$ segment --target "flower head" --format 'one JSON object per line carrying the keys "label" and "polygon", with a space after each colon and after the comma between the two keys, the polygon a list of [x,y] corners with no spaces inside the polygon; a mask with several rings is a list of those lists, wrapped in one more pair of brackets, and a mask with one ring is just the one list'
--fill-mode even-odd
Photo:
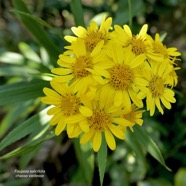
{"label": "flower head", "polygon": [[103,42],[99,42],[95,47],[93,51],[89,53],[86,48],[85,45],[85,41],[81,39],[76,40],[78,41],[72,42],[72,46],[74,53],[75,54],[67,55],[61,54],[59,57],[58,64],[62,67],[60,68],[54,68],[53,67],[52,72],[60,76],[54,77],[54,81],[60,82],[64,82],[69,81],[74,86],[76,91],[78,91],[85,92],[89,86],[96,86],[98,82],[94,79],[102,79],[99,73],[95,73],[95,72],[100,71],[104,71],[104,69],[106,69],[110,67],[110,63],[104,64],[103,65],[104,59],[104,52],[100,52],[103,45]]}
{"label": "flower head", "polygon": [[[85,125],[84,126],[89,128],[88,132],[84,132],[80,140],[80,143],[84,144],[88,142],[88,141],[92,142],[94,151],[96,151],[97,152],[100,148],[102,141],[102,135],[104,135],[106,140],[107,144],[112,151],[116,148],[116,143],[114,137],[115,136],[118,138],[123,140],[125,136],[124,135],[124,131],[123,133],[120,129],[119,125],[121,125],[125,128],[128,124],[125,119],[121,117],[123,112],[121,109],[113,105],[111,97],[112,95],[108,93],[109,94],[105,94],[105,92],[101,91],[99,95],[99,99],[94,100],[90,102],[88,100],[84,103],[86,107],[90,109],[92,111],[92,115],[86,118],[86,121],[81,122],[81,125]],[[85,101],[85,96],[84,99]]]}
{"label": "flower head", "polygon": [[[77,40],[77,38],[80,38],[84,40],[85,42],[85,46],[88,52],[92,52],[99,42],[104,41],[104,44],[106,44],[109,38],[109,30],[111,29],[112,19],[110,16],[109,18],[105,19],[102,20],[100,27],[98,27],[97,23],[94,21],[91,22],[89,26],[88,26],[86,30],[85,28],[80,26],[78,27],[72,27],[72,29],[73,33],[78,37],[70,36],[65,36],[65,38],[68,42],[72,43],[72,42]],[[69,49],[71,49],[71,47],[66,47]]]}
{"label": "flower head", "polygon": [[132,32],[129,26],[128,25],[124,25],[123,28],[117,25],[114,26],[115,30],[112,32],[111,37],[113,40],[114,41],[119,44],[124,48],[126,48],[130,47],[133,54],[137,56],[143,54],[144,54],[144,60],[146,59],[161,60],[161,57],[155,53],[153,51],[149,42],[149,36],[147,33],[148,25],[146,24],[144,24],[141,29],[139,33],[135,35]]}
{"label": "flower head", "polygon": [[127,107],[130,108],[133,101],[138,107],[140,107],[144,106],[141,100],[137,98],[138,88],[136,83],[138,79],[139,74],[137,70],[138,67],[143,63],[144,63],[144,54],[140,55],[136,57],[130,50],[125,51],[121,46],[117,45],[114,46],[112,46],[107,55],[108,55],[109,59],[107,60],[111,60],[113,64],[111,68],[108,69],[108,73],[106,73],[101,75],[106,77],[107,82],[103,88],[104,88],[105,92],[109,92],[110,90],[113,94],[114,102],[115,105],[119,106],[124,104],[126,108]]}
{"label": "flower head", "polygon": [[143,98],[147,97],[146,98],[147,110],[150,110],[150,114],[151,116],[153,115],[155,111],[155,107],[157,107],[159,111],[163,114],[164,112],[161,105],[161,102],[167,109],[170,109],[171,108],[171,104],[169,103],[175,103],[176,101],[176,99],[174,97],[174,92],[168,87],[169,83],[169,75],[172,71],[172,66],[166,63],[160,63],[162,64],[158,64],[152,68],[148,68],[150,69],[144,71],[146,79],[147,80],[142,82],[144,82],[143,86],[139,87],[141,88],[141,92],[138,95],[138,97]]}
{"label": "flower head", "polygon": [[46,96],[40,99],[44,103],[53,105],[53,107],[49,109],[47,113],[52,116],[50,123],[52,126],[57,125],[55,130],[55,134],[58,135],[67,127],[67,132],[69,136],[77,136],[80,134],[81,130],[79,130],[79,125],[77,124],[85,118],[80,114],[79,108],[80,110],[81,106],[81,99],[72,88],[72,87],[65,83],[61,84],[54,82],[56,81],[51,81],[51,85],[53,89],[48,88],[44,88],[43,90],[46,95]]}
{"label": "flower head", "polygon": [[176,59],[177,59],[177,57],[181,55],[180,52],[177,51],[177,48],[173,47],[168,48],[167,46],[163,44],[158,33],[156,33],[155,38],[155,40],[153,40],[149,35],[149,39],[151,43],[152,48],[155,54],[158,54],[162,56],[164,60],[162,61],[166,61],[171,64],[174,64]]}
{"label": "flower head", "polygon": [[[69,41],[70,45],[65,47],[67,49],[64,53],[60,55],[57,62],[60,67],[51,69],[56,76],[51,81],[52,88],[44,88],[44,92],[46,96],[41,99],[43,103],[53,105],[49,109],[47,113],[52,116],[50,122],[52,126],[56,125],[55,134],[59,135],[62,131],[66,130],[69,137],[74,138],[80,136],[80,143],[84,144],[91,141],[94,152],[99,151],[104,137],[108,146],[113,151],[116,147],[115,137],[122,140],[125,139],[125,133],[128,126],[133,132],[133,127],[137,124],[141,126],[143,123],[142,115],[145,110],[150,111],[150,116],[154,115],[156,107],[163,114],[164,108],[171,109],[171,104],[176,102],[172,88],[177,85],[178,79],[176,71],[180,68],[176,66],[177,57],[181,55],[176,48],[168,48],[162,43],[157,33],[154,40],[147,34],[148,24],[143,25],[138,34],[134,35],[127,24],[122,27],[115,25],[113,30],[111,30],[112,18],[102,20],[100,27],[93,20],[87,28],[81,27],[73,27],[72,30],[75,36],[65,36],[65,40]],[[143,104],[143,99],[146,99],[146,108]]]}

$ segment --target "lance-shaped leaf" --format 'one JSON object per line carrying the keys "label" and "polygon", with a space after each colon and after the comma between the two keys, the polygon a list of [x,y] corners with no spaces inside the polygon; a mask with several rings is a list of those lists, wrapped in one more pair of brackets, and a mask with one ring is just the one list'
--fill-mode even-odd
{"label": "lance-shaped leaf", "polygon": [[91,185],[93,176],[94,168],[94,155],[92,151],[92,147],[90,143],[89,143],[82,145],[80,144],[78,139],[74,139],[73,142],[75,149],[76,155],[82,170],[84,176],[86,177],[84,177],[85,181],[89,184],[87,185]]}
{"label": "lance-shaped leaf", "polygon": [[134,128],[134,134],[143,147],[158,161],[168,170],[171,171],[171,170],[166,164],[160,150],[156,144],[153,140],[142,127],[136,125]]}
{"label": "lance-shaped leaf", "polygon": [[[49,54],[51,58],[51,63],[55,65],[58,58],[59,53],[60,55],[60,51],[58,48],[50,38],[47,34],[45,30],[42,28],[40,24],[35,21],[35,20],[30,17],[26,16],[22,14],[16,13],[16,14],[21,21],[23,22],[26,27],[36,39],[47,51]],[[13,5],[17,11],[23,12],[27,14],[31,14],[24,2],[21,0],[14,0],[12,1]]]}
{"label": "lance-shaped leaf", "polygon": [[100,184],[103,185],[103,181],[106,167],[107,159],[107,145],[104,137],[103,135],[102,143],[97,155],[98,157],[98,167],[100,179]]}
{"label": "lance-shaped leaf", "polygon": [[49,86],[49,82],[38,79],[36,80],[28,81],[11,84],[0,86],[0,105],[2,105],[11,104],[28,100],[38,98],[36,97],[44,96],[42,89],[47,86]]}
{"label": "lance-shaped leaf", "polygon": [[[47,112],[48,108],[47,108],[30,118],[19,125],[14,129],[4,138],[3,139],[0,143],[0,150],[4,149],[5,148],[11,144],[19,140],[28,135],[33,133],[37,133],[37,136],[36,134],[34,138],[33,136],[33,140],[38,138],[43,135],[43,134],[48,128],[49,127],[48,122],[50,119],[46,112]],[[32,141],[31,139],[31,141],[30,144]]]}

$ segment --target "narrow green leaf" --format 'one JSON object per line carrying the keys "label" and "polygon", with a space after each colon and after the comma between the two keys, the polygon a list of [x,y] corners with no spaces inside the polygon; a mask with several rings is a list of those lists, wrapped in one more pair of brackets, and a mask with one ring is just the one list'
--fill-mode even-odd
{"label": "narrow green leaf", "polygon": [[41,63],[41,60],[39,56],[28,44],[24,42],[20,42],[18,45],[19,49],[26,58],[32,60],[30,61],[34,61],[40,63]]}
{"label": "narrow green leaf", "polygon": [[0,76],[31,76],[33,74],[37,74],[40,72],[35,69],[33,69],[23,66],[16,66],[12,65],[10,66],[2,66],[0,69]]}
{"label": "narrow green leaf", "polygon": [[53,137],[54,137],[54,133],[48,133],[50,134],[45,135],[47,134],[41,136],[41,137],[32,141],[27,143],[27,144],[17,148],[14,150],[0,157],[0,159],[6,159],[12,157],[26,154],[31,152],[38,148],[43,142]]}
{"label": "narrow green leaf", "polygon": [[50,82],[38,79],[36,80],[28,81],[11,84],[0,86],[0,105],[2,105],[11,104],[28,100],[37,98],[44,95],[42,90],[43,90],[44,87],[49,86],[49,83]]}
{"label": "narrow green leaf", "polygon": [[22,154],[26,154],[31,152],[37,148],[39,145],[40,147],[41,142],[39,143],[31,146],[21,147],[20,147],[16,149],[15,150],[8,153],[0,157],[0,160],[5,159],[12,157],[21,155]]}
{"label": "narrow green leaf", "polygon": [[87,143],[83,145],[80,144],[78,139],[73,139],[73,143],[75,148],[77,158],[82,169],[83,173],[85,177],[85,181],[89,184],[87,185],[91,185],[93,176],[94,168],[94,155],[92,149],[92,147],[90,143]]}
{"label": "narrow green leaf", "polygon": [[0,139],[10,128],[19,118],[19,121],[24,119],[24,118],[28,116],[28,112],[29,114],[32,109],[30,108],[35,108],[34,102],[32,101],[28,101],[21,104],[19,104],[13,105],[15,106],[10,109],[9,110],[3,118],[0,125]]}
{"label": "narrow green leaf", "polygon": [[161,36],[160,34],[160,41],[163,42],[167,35],[166,31],[165,34],[164,32]]}
{"label": "narrow green leaf", "polygon": [[81,0],[71,0],[70,3],[71,10],[73,14],[75,20],[76,26],[83,26],[84,28],[85,24],[84,21],[84,17],[82,5]]}
{"label": "narrow green leaf", "polygon": [[3,139],[0,143],[0,150],[1,150],[13,143],[30,134],[35,132],[35,130],[38,134],[38,136],[36,136],[36,138],[41,136],[44,129],[45,131],[48,126],[49,128],[48,124],[48,120],[49,122],[50,118],[47,114],[46,111],[47,113],[48,108],[47,108],[30,118],[19,125],[13,130],[4,138]]}
{"label": "narrow green leaf", "polygon": [[147,167],[145,156],[143,149],[140,143],[139,142],[139,141],[134,134],[130,129],[127,129],[126,134],[126,142],[131,148],[133,150],[137,157],[136,157],[138,165],[136,168],[135,173],[139,179],[143,179],[146,173]]}
{"label": "narrow green leaf", "polygon": [[[51,63],[55,66],[56,66],[56,62],[61,51],[54,43],[51,39],[47,34],[45,30],[41,27],[41,25],[31,18],[27,16],[20,14],[16,13],[16,14],[21,21],[23,22],[26,27],[32,34],[41,45],[46,49],[49,54],[51,59]],[[17,11],[23,12],[27,14],[31,14],[24,2],[21,0],[12,0],[13,5]]]}
{"label": "narrow green leaf", "polygon": [[20,158],[19,165],[19,169],[22,170],[26,168],[30,162],[36,155],[41,148],[41,143],[40,145],[36,146],[36,148],[32,150],[32,151],[26,154],[22,154]]}
{"label": "narrow green leaf", "polygon": [[99,171],[100,181],[101,186],[103,185],[103,181],[106,167],[107,159],[107,146],[104,136],[101,137],[103,137],[102,142],[100,149],[97,154],[98,160],[98,167]]}
{"label": "narrow green leaf", "polygon": [[11,64],[17,65],[21,65],[24,64],[25,59],[24,58],[21,54],[16,53],[12,52],[0,52],[0,62]]}
{"label": "narrow green leaf", "polygon": [[21,14],[30,18],[34,20],[40,24],[50,29],[50,30],[61,38],[63,42],[65,41],[66,42],[64,39],[64,37],[62,33],[60,33],[55,29],[48,23],[42,19],[34,16],[30,14],[20,11],[16,10],[11,10],[11,11],[16,13]]}
{"label": "narrow green leaf", "polygon": [[156,144],[153,140],[146,132],[143,128],[144,127],[138,126],[136,125],[134,128],[134,134],[141,144],[147,151],[148,152],[158,161],[168,170],[170,171],[172,170],[168,167],[167,166],[162,155],[160,150]]}

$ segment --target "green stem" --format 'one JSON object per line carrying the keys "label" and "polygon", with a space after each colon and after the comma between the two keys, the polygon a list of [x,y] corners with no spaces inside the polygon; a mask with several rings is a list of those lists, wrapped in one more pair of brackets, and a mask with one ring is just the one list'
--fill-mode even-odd
{"label": "green stem", "polygon": [[70,6],[72,13],[73,13],[76,25],[77,26],[83,26],[83,27],[85,26],[84,19],[83,9],[82,7],[81,0],[71,0],[70,2]]}
{"label": "green stem", "polygon": [[128,4],[129,12],[129,27],[132,28],[132,11],[131,0],[128,0]]}

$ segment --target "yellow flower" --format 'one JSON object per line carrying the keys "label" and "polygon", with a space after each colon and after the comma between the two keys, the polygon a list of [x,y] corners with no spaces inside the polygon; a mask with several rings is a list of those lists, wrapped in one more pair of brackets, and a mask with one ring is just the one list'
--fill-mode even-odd
{"label": "yellow flower", "polygon": [[[95,81],[95,79],[99,80],[99,82],[103,81],[102,77],[98,74],[100,73],[95,73],[95,72],[100,71],[104,71],[104,69],[106,69],[110,67],[110,63],[103,63],[104,61],[104,52],[101,52],[102,46],[103,46],[103,42],[99,42],[91,53],[88,53],[85,44],[84,40],[80,39],[79,39],[74,42],[72,42],[72,46],[74,53],[73,55],[67,55],[61,54],[57,63],[63,68],[54,68],[53,67],[52,72],[60,76],[55,77],[53,80],[57,82],[69,82],[73,84],[72,86],[74,86],[76,91],[86,92],[84,91],[86,91],[88,87],[92,86],[92,87],[97,85],[97,81]],[[94,70],[94,73],[92,73],[93,71]]]}
{"label": "yellow flower", "polygon": [[168,77],[169,81],[168,79],[169,83],[169,84],[171,87],[175,87],[177,85],[178,81],[178,77],[176,73],[177,72],[175,71],[180,69],[180,67],[174,67],[172,71],[170,73]]}
{"label": "yellow flower", "polygon": [[164,60],[169,62],[170,64],[174,64],[176,59],[178,59],[176,58],[182,54],[176,50],[178,49],[174,47],[167,48],[166,45],[164,45],[160,39],[160,37],[158,33],[156,33],[155,38],[155,40],[153,40],[149,35],[149,40],[151,43],[151,45],[155,54],[157,54],[162,55]]}
{"label": "yellow flower", "polygon": [[[84,100],[85,108],[89,108],[92,112],[91,116],[87,117],[86,121],[81,122],[81,126],[85,125],[84,126],[84,128],[90,127],[89,128],[88,132],[84,132],[80,140],[80,143],[83,144],[87,143],[88,141],[92,142],[94,151],[99,151],[102,141],[103,134],[104,134],[108,147],[112,150],[116,149],[116,144],[114,136],[118,138],[123,140],[125,136],[123,131],[120,129],[119,125],[121,125],[125,128],[128,124],[126,120],[125,119],[121,117],[123,112],[120,108],[113,105],[112,98],[112,94],[110,94],[110,92],[105,93],[104,91],[101,91],[99,95],[99,99],[90,102],[89,100],[84,98]],[[83,111],[82,110],[82,114],[84,115],[87,113]]]}
{"label": "yellow flower", "polygon": [[[72,42],[77,40],[77,37],[83,39],[85,42],[85,44],[87,51],[92,52],[97,45],[100,41],[104,41],[104,44],[106,44],[109,38],[109,30],[111,29],[112,19],[110,16],[109,18],[105,19],[103,19],[101,24],[100,27],[100,29],[95,21],[91,21],[91,22],[87,29],[81,26],[77,27],[72,27],[72,29],[73,33],[78,37],[70,36],[65,36],[65,38],[68,42],[72,43]],[[67,49],[72,49],[72,48],[68,46]]]}
{"label": "yellow flower", "polygon": [[139,33],[140,34],[134,35],[132,32],[129,26],[128,25],[124,25],[122,29],[119,25],[116,25],[114,26],[115,30],[113,31],[111,35],[111,39],[120,44],[123,48],[131,47],[131,52],[137,56],[142,54],[146,54],[144,56],[144,60],[150,58],[148,59],[152,59],[158,61],[161,59],[159,55],[155,54],[151,48],[148,38],[147,29],[148,29],[148,25],[146,23],[141,29]]}
{"label": "yellow flower", "polygon": [[167,109],[170,109],[171,108],[171,104],[169,103],[175,103],[176,101],[176,99],[174,97],[174,91],[169,88],[168,86],[170,82],[169,75],[172,71],[173,69],[172,65],[165,63],[161,63],[153,66],[153,68],[149,67],[149,69],[144,70],[144,72],[146,80],[141,80],[141,88],[140,86],[141,91],[138,95],[138,97],[142,99],[146,97],[146,101],[147,109],[148,111],[149,109],[151,117],[153,115],[155,111],[155,107],[157,107],[159,111],[160,111],[162,115],[164,112],[161,105],[161,102]]}
{"label": "yellow flower", "polygon": [[55,134],[58,135],[67,127],[67,133],[69,137],[77,137],[82,131],[78,123],[84,120],[84,115],[83,117],[79,110],[84,108],[81,103],[81,99],[72,88],[72,87],[65,83],[64,84],[60,84],[53,81],[51,81],[51,85],[53,89],[48,88],[44,88],[43,90],[46,95],[45,97],[41,98],[41,102],[52,105],[54,106],[48,110],[47,114],[52,116],[50,123],[52,126],[57,125],[55,129]]}
{"label": "yellow flower", "polygon": [[130,108],[131,106],[131,101],[139,107],[140,107],[144,106],[141,100],[137,98],[138,88],[135,83],[139,80],[138,79],[139,74],[137,69],[140,65],[144,63],[144,54],[137,56],[137,57],[132,53],[131,53],[129,49],[128,51],[124,52],[125,51],[122,47],[118,45],[114,45],[108,50],[108,54],[109,60],[113,63],[112,67],[108,69],[108,73],[100,74],[108,81],[103,87],[105,92],[112,92],[113,96],[114,104],[117,106],[124,104],[125,107]]}
{"label": "yellow flower", "polygon": [[139,110],[138,107],[136,107],[133,103],[130,109],[124,109],[123,118],[129,121],[129,125],[128,123],[129,128],[133,131],[133,127],[136,123],[137,124],[141,126],[143,124],[142,113],[146,111],[144,110]]}

